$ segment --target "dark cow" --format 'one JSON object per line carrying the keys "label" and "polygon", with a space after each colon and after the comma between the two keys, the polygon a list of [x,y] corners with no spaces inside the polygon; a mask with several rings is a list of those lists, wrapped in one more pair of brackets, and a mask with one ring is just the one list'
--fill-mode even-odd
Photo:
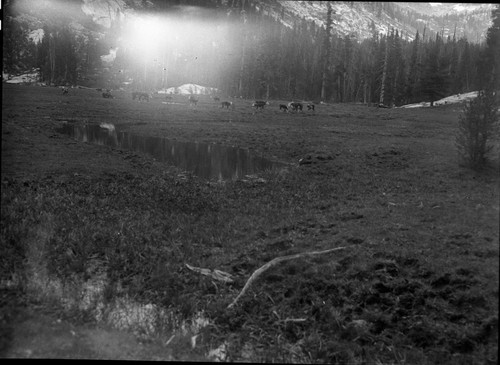
{"label": "dark cow", "polygon": [[307,105],[307,109],[310,110],[315,111],[315,105],[310,103],[308,104]]}
{"label": "dark cow", "polygon": [[288,110],[288,109],[287,105],[281,104],[279,105],[280,111],[287,112]]}
{"label": "dark cow", "polygon": [[298,102],[290,102],[287,107],[293,111],[298,111],[298,110],[302,111],[303,109],[303,104]]}
{"label": "dark cow", "polygon": [[62,94],[64,95],[68,95],[69,93],[69,89],[67,87],[63,87],[62,90]]}
{"label": "dark cow", "polygon": [[102,96],[104,98],[113,98],[115,97],[111,94],[110,90],[108,90],[104,92],[103,91]]}
{"label": "dark cow", "polygon": [[263,110],[266,105],[269,105],[269,102],[265,101],[256,101],[251,105],[257,109],[255,110],[259,109]]}
{"label": "dark cow", "polygon": [[233,103],[228,101],[224,101],[222,102],[221,103],[221,108],[225,108],[229,109],[229,107],[232,107]]}
{"label": "dark cow", "polygon": [[168,102],[169,101],[173,100],[173,97],[170,95],[166,95],[165,98]]}
{"label": "dark cow", "polygon": [[150,95],[148,93],[144,92],[133,92],[132,95],[134,101],[137,98],[140,102],[141,100],[148,101],[149,103]]}
{"label": "dark cow", "polygon": [[197,105],[198,99],[194,98],[196,97],[190,96],[189,99],[189,104],[195,106]]}
{"label": "dark cow", "polygon": [[217,102],[221,101],[220,100],[220,98],[216,96],[213,96],[212,99]]}

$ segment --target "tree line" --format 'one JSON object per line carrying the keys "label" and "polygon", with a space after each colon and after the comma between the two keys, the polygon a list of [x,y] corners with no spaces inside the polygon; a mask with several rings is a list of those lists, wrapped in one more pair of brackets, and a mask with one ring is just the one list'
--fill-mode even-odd
{"label": "tree line", "polygon": [[343,102],[381,103],[390,107],[427,100],[432,102],[444,96],[476,90],[479,86],[486,44],[471,43],[465,38],[459,38],[455,35],[444,38],[441,34],[430,35],[417,33],[412,41],[405,40],[400,31],[392,28],[387,35],[379,35],[373,26],[373,37],[360,41],[352,36],[341,36],[332,31],[337,20],[328,2],[328,10],[324,28],[303,19],[296,19],[289,30],[280,19],[266,15],[264,9],[253,9],[250,17],[257,25],[252,33],[253,37],[246,37],[242,47],[246,50],[242,72],[233,74],[225,88],[247,97],[323,100]]}
{"label": "tree line", "polygon": [[[480,86],[485,56],[485,43],[474,43],[455,34],[445,37],[439,34],[431,34],[425,28],[410,40],[397,29],[391,29],[386,35],[379,34],[372,24],[372,37],[360,41],[353,35],[341,36],[334,31],[338,17],[327,3],[329,9],[323,27],[297,17],[287,26],[284,13],[271,13],[265,5],[243,0],[235,0],[227,2],[215,1],[202,2],[203,6],[219,10],[210,13],[214,22],[225,25],[227,30],[224,34],[217,34],[217,50],[206,52],[206,48],[198,48],[203,55],[194,66],[175,55],[196,50],[196,41],[179,47],[176,54],[167,54],[172,59],[168,68],[154,60],[137,61],[137,55],[127,55],[125,50],[118,49],[115,64],[103,65],[100,58],[116,45],[120,36],[120,17],[116,18],[109,30],[94,24],[88,16],[80,15],[79,22],[85,26],[77,30],[69,24],[76,19],[62,16],[55,21],[45,21],[43,25],[43,38],[38,42],[29,39],[29,23],[21,17],[5,17],[4,45],[4,71],[15,73],[22,69],[39,68],[42,82],[60,84],[75,84],[93,81],[106,83],[105,87],[116,88],[123,87],[124,81],[131,80],[131,87],[157,89],[189,82],[218,88],[223,94],[250,98],[322,100],[333,102],[349,102],[372,103],[394,106],[423,101],[434,101],[447,95],[477,90]],[[209,35],[200,35],[200,43],[211,42]],[[169,7],[163,2],[160,10],[169,12]]]}

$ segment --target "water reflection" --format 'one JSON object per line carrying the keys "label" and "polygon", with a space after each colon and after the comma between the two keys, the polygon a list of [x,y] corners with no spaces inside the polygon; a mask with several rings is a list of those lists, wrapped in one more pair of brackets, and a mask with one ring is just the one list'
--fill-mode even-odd
{"label": "water reflection", "polygon": [[264,158],[250,154],[247,150],[230,146],[193,142],[180,142],[158,137],[141,136],[118,130],[111,124],[103,123],[99,125],[90,125],[80,126],[69,124],[64,125],[59,132],[67,134],[76,139],[81,141],[147,153],[153,156],[159,161],[174,165],[184,170],[192,172],[198,176],[207,179],[225,180],[238,179],[250,174],[254,174],[262,171],[286,166],[281,163],[273,162]]}

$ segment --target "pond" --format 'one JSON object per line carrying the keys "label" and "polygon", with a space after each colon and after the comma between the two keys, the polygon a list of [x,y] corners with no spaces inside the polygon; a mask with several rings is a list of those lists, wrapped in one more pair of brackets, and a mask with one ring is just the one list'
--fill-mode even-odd
{"label": "pond", "polygon": [[252,154],[247,150],[231,146],[194,142],[181,142],[160,137],[142,136],[121,130],[114,125],[108,123],[81,125],[65,123],[59,131],[70,136],[76,140],[123,149],[147,153],[162,162],[174,165],[184,170],[189,171],[202,178],[209,180],[232,180],[241,179],[246,175],[250,175],[269,170],[285,167],[285,163],[275,162]]}

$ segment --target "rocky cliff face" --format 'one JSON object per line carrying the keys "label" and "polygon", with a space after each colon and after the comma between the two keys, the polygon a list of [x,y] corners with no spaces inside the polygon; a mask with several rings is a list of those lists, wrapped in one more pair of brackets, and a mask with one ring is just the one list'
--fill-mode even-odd
{"label": "rocky cliff face", "polygon": [[113,21],[117,19],[123,19],[128,9],[126,3],[122,0],[82,0],[81,9],[84,14],[90,16],[94,22],[105,27],[106,28],[110,28]]}
{"label": "rocky cliff face", "polygon": [[[428,36],[433,36],[438,32],[446,37],[455,33],[458,38],[464,37],[473,42],[478,42],[484,39],[487,29],[491,24],[490,15],[495,4],[430,3],[379,2],[331,2],[334,15],[333,31],[342,36],[350,35],[358,39],[370,38],[374,33],[385,34],[393,28],[411,40],[415,37],[417,30],[422,34],[425,27]],[[261,1],[260,5],[265,12],[281,19],[283,23],[291,26],[294,20],[303,18],[309,21],[313,21],[322,27],[326,18],[327,6],[326,2],[320,1],[293,1],[279,0],[277,1]]]}

